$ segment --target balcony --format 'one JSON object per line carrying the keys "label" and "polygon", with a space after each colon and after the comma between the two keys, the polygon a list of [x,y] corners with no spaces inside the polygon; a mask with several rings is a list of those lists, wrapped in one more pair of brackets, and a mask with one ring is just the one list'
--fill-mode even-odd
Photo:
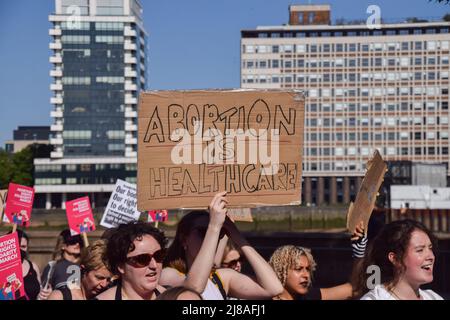
{"label": "balcony", "polygon": [[132,136],[127,136],[125,140],[125,144],[128,145],[136,145],[137,143],[137,138],[133,138]]}
{"label": "balcony", "polygon": [[54,91],[63,90],[63,87],[61,83],[55,84],[56,83],[50,85],[50,90]]}
{"label": "balcony", "polygon": [[62,63],[62,57],[61,55],[57,55],[55,56],[51,56],[49,59],[50,63],[55,63],[53,64]]}
{"label": "balcony", "polygon": [[61,118],[63,117],[63,113],[61,109],[59,108],[50,112],[50,116],[53,118]]}
{"label": "balcony", "polygon": [[49,48],[53,50],[61,50],[62,48],[62,43],[60,42],[53,42],[55,43],[50,43]]}
{"label": "balcony", "polygon": [[137,59],[128,54],[125,55],[125,61],[124,59],[125,64],[137,64]]}
{"label": "balcony", "polygon": [[133,97],[126,96],[125,99],[125,104],[137,104],[138,102],[137,98],[133,98]]}
{"label": "balcony", "polygon": [[52,131],[59,132],[63,131],[63,125],[61,124],[53,124],[52,126],[51,124],[50,130]]}
{"label": "balcony", "polygon": [[137,118],[137,112],[132,110],[131,108],[126,108],[125,111],[125,118]]}
{"label": "balcony", "polygon": [[61,97],[51,97],[50,99],[50,103],[53,104],[62,104],[63,102],[63,98]]}
{"label": "balcony", "polygon": [[125,77],[132,78],[136,78],[137,76],[137,72],[128,67],[126,67],[125,70]]}
{"label": "balcony", "polygon": [[125,90],[128,91],[137,91],[137,86],[135,84],[129,83],[126,82],[125,85]]}
{"label": "balcony", "polygon": [[124,44],[124,49],[127,50],[132,50],[136,51],[137,49],[137,48],[136,44],[133,44],[133,43],[129,41],[125,41]]}
{"label": "balcony", "polygon": [[61,36],[62,34],[62,30],[60,29],[50,29],[49,31],[49,35],[52,36]]}
{"label": "balcony", "polygon": [[51,70],[50,72],[50,76],[53,77],[62,77],[62,70],[58,69],[54,70]]}
{"label": "balcony", "polygon": [[126,26],[124,29],[124,36],[127,37],[136,37],[137,35],[136,31],[131,28],[132,27]]}
{"label": "balcony", "polygon": [[62,145],[63,143],[63,139],[61,138],[50,138],[50,144],[53,145]]}
{"label": "balcony", "polygon": [[56,152],[51,152],[50,157],[53,158],[62,158],[63,156],[63,152],[61,151],[54,151]]}
{"label": "balcony", "polygon": [[125,126],[125,131],[137,131],[137,126],[136,124],[132,124],[132,122],[126,121]]}
{"label": "balcony", "polygon": [[130,158],[136,158],[137,156],[137,152],[135,151],[130,151],[126,150],[125,155],[125,157]]}

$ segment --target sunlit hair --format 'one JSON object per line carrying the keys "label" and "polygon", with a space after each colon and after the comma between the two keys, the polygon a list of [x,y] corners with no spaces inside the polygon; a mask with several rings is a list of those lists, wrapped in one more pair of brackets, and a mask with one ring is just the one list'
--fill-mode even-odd
{"label": "sunlit hair", "polygon": [[[352,280],[353,294],[353,298],[359,298],[369,291],[367,284],[367,278],[373,274],[367,271],[370,266],[379,266],[381,273],[381,284],[385,284],[388,290],[395,286],[399,280],[400,276],[405,272],[406,268],[404,264],[404,259],[406,255],[412,234],[416,230],[424,232],[429,238],[435,251],[437,240],[430,231],[421,223],[417,221],[409,219],[405,219],[392,222],[384,226],[369,245],[366,253],[363,259],[359,261],[353,274]],[[390,252],[395,254],[396,265],[389,260],[388,256]]]}
{"label": "sunlit hair", "polygon": [[224,249],[222,259],[222,263],[223,263],[228,254],[233,250],[238,252],[241,257],[243,256],[243,254],[240,249],[241,248],[237,247],[231,239],[229,239],[228,238],[227,243]]}
{"label": "sunlit hair", "polygon": [[289,245],[278,247],[272,255],[269,262],[283,286],[285,286],[289,270],[298,268],[299,266],[301,256],[305,256],[310,264],[311,276],[309,281],[311,281],[313,273],[315,270],[317,265],[311,253],[310,249],[305,248],[297,246]]}
{"label": "sunlit hair", "polygon": [[94,242],[88,247],[83,249],[81,255],[81,259],[80,264],[82,273],[85,274],[91,271],[98,270],[106,266],[104,262],[104,257],[106,250],[106,240],[102,239]]}

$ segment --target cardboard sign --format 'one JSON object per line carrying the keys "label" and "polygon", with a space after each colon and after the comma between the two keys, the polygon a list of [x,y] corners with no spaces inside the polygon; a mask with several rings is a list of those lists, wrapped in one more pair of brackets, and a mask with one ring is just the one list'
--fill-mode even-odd
{"label": "cardboard sign", "polygon": [[164,222],[168,220],[168,211],[166,210],[152,210],[148,212],[149,216],[148,218],[148,222]]}
{"label": "cardboard sign", "polygon": [[368,161],[367,166],[367,170],[354,203],[350,203],[350,205],[347,216],[347,228],[350,232],[354,232],[356,227],[362,219],[366,234],[367,234],[369,220],[375,204],[377,195],[387,169],[387,166],[377,149],[374,154],[371,160]]}
{"label": "cardboard sign", "polygon": [[25,295],[24,282],[23,280],[20,247],[17,232],[0,237],[0,300],[15,300]]}
{"label": "cardboard sign", "polygon": [[116,227],[121,224],[126,224],[132,221],[137,221],[139,218],[141,213],[137,209],[137,198],[136,185],[122,180],[118,179],[116,183],[114,191],[113,191],[109,200],[100,224],[101,225],[107,228],[111,228]]}
{"label": "cardboard sign", "polygon": [[214,195],[221,191],[227,191],[228,207],[247,207],[278,205],[297,205],[301,203],[301,183],[304,117],[304,97],[300,92],[275,90],[271,91],[241,90],[212,91],[158,91],[141,93],[139,105],[138,178],[138,210],[143,211],[159,209],[195,208],[206,209]]}
{"label": "cardboard sign", "polygon": [[3,215],[6,202],[7,192],[8,190],[4,189],[6,190],[0,190],[0,211],[1,221],[3,221]]}
{"label": "cardboard sign", "polygon": [[227,215],[234,221],[240,221],[249,222],[253,222],[253,220],[250,208],[237,208],[233,209],[228,209],[227,211]]}
{"label": "cardboard sign", "polygon": [[80,198],[66,202],[66,211],[69,227],[72,235],[82,234],[80,233],[95,231],[95,222],[91,208],[90,201],[88,196]]}
{"label": "cardboard sign", "polygon": [[20,226],[28,227],[30,223],[31,216],[34,198],[34,188],[20,185],[12,183],[9,183],[8,194],[5,211],[5,216],[8,218],[9,222],[14,223]]}

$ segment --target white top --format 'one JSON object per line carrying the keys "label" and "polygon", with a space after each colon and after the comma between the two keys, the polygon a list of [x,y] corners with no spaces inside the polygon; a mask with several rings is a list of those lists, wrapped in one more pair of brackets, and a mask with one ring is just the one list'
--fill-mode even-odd
{"label": "white top", "polygon": [[207,284],[204,291],[202,292],[201,296],[202,296],[204,300],[224,300],[224,299],[220,291],[217,286],[213,283],[211,279],[208,279]]}
{"label": "white top", "polygon": [[[367,293],[362,297],[361,296],[361,300],[398,300],[398,298],[393,295],[389,292],[386,289],[383,285],[376,285],[374,289],[373,289]],[[431,290],[423,290],[419,289],[419,293],[422,299],[425,300],[443,300],[443,298],[433,291]]]}

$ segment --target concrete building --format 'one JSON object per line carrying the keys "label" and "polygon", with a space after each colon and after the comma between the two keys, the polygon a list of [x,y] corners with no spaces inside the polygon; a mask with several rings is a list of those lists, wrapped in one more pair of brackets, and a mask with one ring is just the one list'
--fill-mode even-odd
{"label": "concrete building", "polygon": [[5,151],[11,153],[15,153],[20,151],[27,147],[27,146],[35,143],[40,144],[49,144],[50,128],[49,126],[19,126],[18,129],[13,131],[13,140],[9,140],[5,142]]}
{"label": "concrete building", "polygon": [[52,137],[49,142],[55,147],[49,159],[35,159],[35,185],[37,206],[54,207],[64,207],[64,202],[82,195],[90,194],[93,206],[105,206],[117,178],[132,182],[136,182],[137,142],[137,107],[139,91],[146,89],[146,48],[147,36],[142,19],[142,6],[139,0],[55,0],[55,13],[48,17],[53,26],[48,32],[53,39],[50,44],[53,54],[50,58],[53,68],[50,72],[53,82],[50,86],[53,96],[50,101],[54,108],[50,116],[55,120],[51,127]]}
{"label": "concrete building", "polygon": [[450,209],[450,188],[433,188],[429,186],[397,186],[393,185],[391,188],[391,208],[394,209]]}
{"label": "concrete building", "polygon": [[271,88],[304,90],[307,94],[305,118],[303,204],[348,203],[356,194],[365,171],[365,166],[375,148],[379,149],[385,160],[393,162],[404,161],[444,164],[446,168],[446,176],[450,176],[449,165],[449,60],[450,22],[440,21],[411,23],[407,22],[384,24],[378,29],[371,29],[365,24],[331,25],[331,7],[327,5],[294,5],[289,8],[290,21],[288,25],[274,26],[260,26],[253,30],[241,30],[241,87],[262,89]]}

